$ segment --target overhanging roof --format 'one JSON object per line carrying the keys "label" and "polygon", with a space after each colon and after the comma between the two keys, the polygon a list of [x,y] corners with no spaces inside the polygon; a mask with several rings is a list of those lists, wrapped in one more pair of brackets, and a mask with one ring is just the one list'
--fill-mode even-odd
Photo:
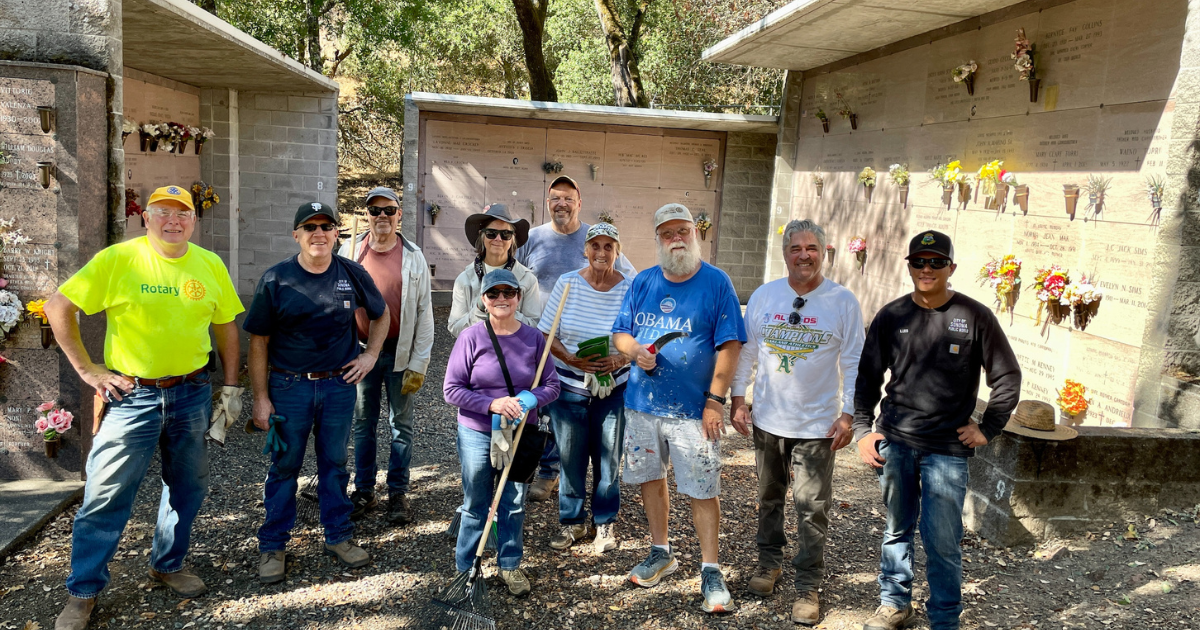
{"label": "overhanging roof", "polygon": [[500,116],[504,117],[602,124],[721,131],[729,131],[776,134],[778,130],[778,118],[774,116],[729,114],[547,102],[415,92],[406,97],[421,110],[447,113]]}
{"label": "overhanging roof", "polygon": [[124,64],[129,67],[198,87],[261,91],[328,92],[339,90],[337,83],[306,67],[186,0],[124,0],[122,4]]}
{"label": "overhanging roof", "polygon": [[711,62],[799,71],[808,70],[1016,4],[1023,0],[795,0],[704,51],[701,58]]}

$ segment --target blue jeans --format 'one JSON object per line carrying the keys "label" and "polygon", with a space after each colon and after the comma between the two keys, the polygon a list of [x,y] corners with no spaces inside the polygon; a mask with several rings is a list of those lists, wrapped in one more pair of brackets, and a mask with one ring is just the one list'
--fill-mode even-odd
{"label": "blue jeans", "polygon": [[[469,570],[474,560],[493,498],[493,485],[502,472],[492,467],[490,461],[491,434],[468,428],[460,424],[457,428],[457,446],[462,472],[462,483],[464,495],[464,509],[456,545],[455,556],[457,571],[462,572]],[[519,567],[523,556],[523,524],[525,516],[524,505],[527,485],[509,480],[503,489],[496,517],[498,525],[498,550],[497,563],[502,570],[512,570]]]}
{"label": "blue jeans", "polygon": [[961,594],[962,569],[961,564],[962,514],[968,479],[968,461],[966,457],[931,454],[886,439],[879,442],[879,454],[887,460],[882,469],[877,469],[887,512],[887,525],[881,552],[881,572],[878,579],[882,604],[901,609],[911,603],[913,574],[914,536],[918,523],[927,558],[926,574],[930,595],[925,605],[932,630],[957,630],[962,609]]}
{"label": "blue jeans", "polygon": [[347,467],[349,439],[357,388],[340,377],[317,380],[272,372],[269,377],[269,395],[276,414],[285,418],[281,426],[277,425],[279,436],[288,447],[286,452],[271,452],[272,464],[268,471],[264,487],[265,523],[258,529],[259,549],[262,553],[284,550],[295,522],[298,481],[310,433],[315,436],[320,516],[326,544],[335,545],[350,539],[356,529],[349,516],[353,508],[346,491],[349,478]]}
{"label": "blue jeans", "polygon": [[587,469],[590,461],[593,470],[592,499],[592,516],[598,526],[616,521],[620,505],[619,473],[625,421],[624,410],[624,384],[604,399],[585,396],[564,389],[557,400],[548,406],[553,431],[556,436],[561,457],[561,483],[559,491],[560,522],[568,526],[586,522],[585,506],[587,495]]}
{"label": "blue jeans", "polygon": [[[560,452],[552,425],[550,430],[546,431],[547,436],[543,453],[537,475],[537,479],[544,479],[553,480],[559,477],[561,462]],[[548,422],[541,423],[547,425],[552,424]],[[549,415],[543,416],[543,421]]]}
{"label": "blue jeans", "polygon": [[415,397],[401,394],[402,382],[406,371],[394,372],[394,351],[384,350],[379,356],[374,368],[357,386],[357,401],[354,408],[355,485],[356,491],[373,495],[377,476],[377,427],[380,414],[383,389],[386,387],[389,410],[388,420],[391,427],[391,446],[387,483],[390,497],[406,494],[409,489],[411,452],[413,433],[413,405]]}
{"label": "blue jeans", "polygon": [[181,571],[189,547],[192,524],[208,491],[209,463],[205,436],[212,414],[210,382],[206,371],[173,388],[138,387],[118,401],[110,402],[99,432],[95,437],[86,465],[87,477],[82,505],[75,517],[71,553],[71,573],[65,584],[69,595],[89,599],[100,593],[110,581],[108,564],[116,552],[121,535],[131,515],[138,487],[145,476],[157,446],[161,451],[162,491],[149,565],[161,574]]}

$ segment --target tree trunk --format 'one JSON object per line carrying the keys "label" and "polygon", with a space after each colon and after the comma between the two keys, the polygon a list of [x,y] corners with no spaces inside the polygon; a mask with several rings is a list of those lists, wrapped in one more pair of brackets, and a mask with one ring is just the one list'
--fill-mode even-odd
{"label": "tree trunk", "polygon": [[609,53],[615,105],[625,107],[649,107],[649,102],[641,81],[638,63],[637,45],[639,40],[641,27],[648,8],[652,0],[639,0],[631,29],[627,35],[620,22],[620,14],[612,0],[595,0],[601,26]]}
{"label": "tree trunk", "polygon": [[549,0],[512,0],[518,22],[522,31],[524,55],[530,81],[530,99],[536,101],[557,102],[557,95],[550,72],[546,65],[543,48],[544,28]]}
{"label": "tree trunk", "polygon": [[307,55],[309,67],[319,73],[323,72],[324,61],[321,49],[320,36],[320,18],[322,14],[322,0],[308,0],[307,5],[306,17]]}
{"label": "tree trunk", "polygon": [[197,6],[213,15],[217,15],[217,0],[196,0]]}

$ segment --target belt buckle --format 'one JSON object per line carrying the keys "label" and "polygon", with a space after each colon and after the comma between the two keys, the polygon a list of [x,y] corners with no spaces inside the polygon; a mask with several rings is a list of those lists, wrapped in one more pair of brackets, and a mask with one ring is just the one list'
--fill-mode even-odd
{"label": "belt buckle", "polygon": [[322,380],[322,379],[314,375],[318,373],[310,372],[308,373],[304,373],[303,375],[307,380],[311,381]]}

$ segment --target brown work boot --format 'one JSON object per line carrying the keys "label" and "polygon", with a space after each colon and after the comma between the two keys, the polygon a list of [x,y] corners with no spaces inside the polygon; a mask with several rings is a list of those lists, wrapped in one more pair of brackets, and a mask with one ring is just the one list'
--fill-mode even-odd
{"label": "brown work boot", "polygon": [[370,562],[370,557],[368,553],[360,547],[353,545],[348,541],[344,541],[336,545],[325,544],[325,555],[334,556],[344,565],[351,568],[358,568],[364,566]]}
{"label": "brown work boot", "polygon": [[792,620],[793,622],[811,626],[817,624],[820,618],[819,597],[817,591],[810,591],[800,595],[794,602],[792,608]]}
{"label": "brown work boot", "polygon": [[761,597],[772,597],[776,581],[782,573],[781,568],[767,569],[769,568],[759,566],[751,578],[748,583],[748,590],[752,593]]}
{"label": "brown work boot", "polygon": [[915,621],[915,613],[910,603],[904,609],[899,609],[886,605],[879,606],[874,615],[863,625],[863,630],[895,630],[906,627]]}
{"label": "brown work boot", "polygon": [[538,478],[530,485],[527,495],[528,500],[535,502],[546,501],[558,486],[559,481],[557,478],[551,479]]}
{"label": "brown work boot", "polygon": [[54,630],[84,630],[96,605],[96,597],[85,599],[69,596],[68,601],[56,621]]}
{"label": "brown work boot", "polygon": [[178,595],[184,598],[193,598],[202,595],[207,589],[202,579],[189,569],[185,567],[179,571],[171,573],[162,573],[151,568],[148,573],[151,578],[168,586]]}
{"label": "brown work boot", "polygon": [[265,552],[260,554],[260,563],[258,573],[258,578],[261,583],[268,584],[278,583],[284,579],[286,566],[286,552],[281,550],[277,551]]}

